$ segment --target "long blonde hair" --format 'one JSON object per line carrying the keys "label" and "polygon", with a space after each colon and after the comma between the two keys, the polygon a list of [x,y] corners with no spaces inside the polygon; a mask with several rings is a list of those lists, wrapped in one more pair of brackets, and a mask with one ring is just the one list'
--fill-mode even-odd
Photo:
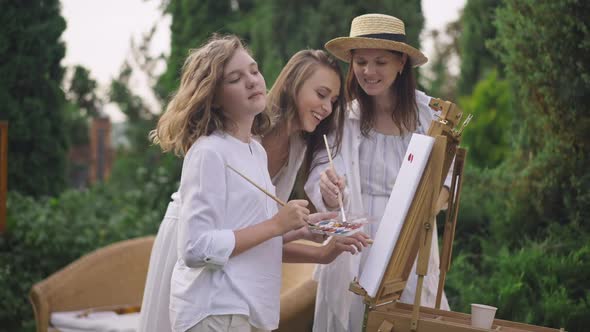
{"label": "long blonde hair", "polygon": [[324,147],[323,135],[336,131],[335,147],[331,150],[335,153],[339,150],[341,140],[344,120],[343,112],[344,108],[344,86],[342,74],[337,61],[322,50],[302,50],[293,55],[280,73],[267,96],[267,106],[266,111],[271,118],[272,124],[266,134],[284,130],[283,123],[289,123],[298,117],[297,106],[297,96],[302,86],[321,66],[333,71],[338,75],[340,82],[338,98],[332,104],[333,112],[320,123],[314,132],[302,134],[307,146],[304,167],[304,175],[308,172],[312,165],[313,155]]}
{"label": "long blonde hair", "polygon": [[[218,88],[222,82],[225,66],[238,49],[248,50],[237,36],[233,35],[220,36],[214,34],[204,45],[197,49],[191,50],[183,65],[180,86],[169,102],[155,129],[150,132],[149,137],[152,142],[159,145],[164,152],[172,151],[179,156],[184,156],[193,144],[199,137],[209,135],[216,130],[226,131],[230,124],[220,109],[212,105]],[[270,123],[268,115],[263,112],[255,117],[252,130],[254,134],[258,134],[265,130]]]}

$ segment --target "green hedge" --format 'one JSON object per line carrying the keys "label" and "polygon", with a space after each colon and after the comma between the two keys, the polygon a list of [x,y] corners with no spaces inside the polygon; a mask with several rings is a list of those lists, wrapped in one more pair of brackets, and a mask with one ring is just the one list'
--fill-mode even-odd
{"label": "green hedge", "polygon": [[[496,169],[478,169],[474,167],[467,167],[465,176],[453,253],[454,257],[445,288],[452,310],[470,313],[470,303],[483,303],[498,307],[497,318],[557,328],[563,327],[570,331],[584,331],[590,324],[590,290],[587,285],[590,278],[590,233],[587,223],[581,223],[574,216],[577,211],[571,211],[571,215],[562,214],[558,216],[547,214],[535,219],[544,209],[534,210],[541,204],[534,200],[533,191],[522,186],[529,183],[556,182],[550,177],[534,178],[525,166],[521,168],[505,163]],[[547,195],[551,195],[552,186],[545,185]],[[534,170],[539,165],[531,164]]]}
{"label": "green hedge", "polygon": [[550,237],[541,242],[528,242],[519,249],[511,250],[501,243],[485,242],[483,253],[476,255],[466,252],[459,253],[455,259],[447,280],[447,291],[454,311],[470,312],[470,303],[483,303],[498,307],[497,318],[557,328],[563,327],[570,331],[584,331],[590,324],[590,292],[586,286],[590,277],[590,239],[586,234],[583,241],[579,241],[580,233],[576,228],[564,227],[553,231]]}
{"label": "green hedge", "polygon": [[123,158],[115,168],[120,168],[120,173],[113,175],[118,178],[125,177],[126,181],[120,180],[97,185],[88,190],[82,191],[69,190],[56,197],[35,199],[13,192],[9,192],[7,233],[0,238],[0,311],[0,331],[34,331],[34,318],[28,295],[33,284],[43,279],[83,255],[98,248],[117,241],[156,233],[171,193],[176,189],[179,177],[177,169],[178,161],[173,158],[163,158],[168,164],[160,162],[153,168],[140,167],[128,168],[140,162]]}

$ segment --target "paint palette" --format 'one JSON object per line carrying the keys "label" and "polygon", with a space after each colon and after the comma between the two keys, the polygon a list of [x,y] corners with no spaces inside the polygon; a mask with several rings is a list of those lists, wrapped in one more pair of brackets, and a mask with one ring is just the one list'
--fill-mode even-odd
{"label": "paint palette", "polygon": [[310,227],[310,231],[317,234],[323,234],[329,236],[349,236],[354,234],[362,230],[362,226],[370,222],[369,221],[368,218],[362,217],[357,218],[349,218],[349,221],[345,222],[338,219],[332,219],[321,221],[316,223],[314,227]]}

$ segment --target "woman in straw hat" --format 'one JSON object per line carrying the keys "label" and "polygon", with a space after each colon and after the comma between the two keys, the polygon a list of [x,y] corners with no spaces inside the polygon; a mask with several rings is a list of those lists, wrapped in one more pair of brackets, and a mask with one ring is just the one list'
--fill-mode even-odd
{"label": "woman in straw hat", "polygon": [[[334,168],[322,166],[313,168],[305,186],[305,191],[318,210],[336,210],[339,204],[338,196],[342,194],[344,205],[350,214],[374,216],[378,221],[382,217],[411,137],[412,133],[425,134],[435,113],[428,105],[430,98],[422,92],[416,90],[416,83],[412,68],[427,63],[427,58],[420,51],[406,43],[404,22],[394,17],[378,14],[368,14],[357,17],[352,21],[350,36],[337,38],[326,43],[325,48],[338,58],[350,64],[346,81],[346,91],[349,101],[340,150],[334,157]],[[333,263],[317,267],[315,276],[319,283],[316,299],[314,331],[361,331],[364,309],[361,298],[348,291],[349,282],[362,271],[369,249],[358,255],[340,255]],[[421,303],[425,306],[434,306],[438,282],[439,264],[437,237],[435,228],[432,244],[428,273],[424,281]],[[401,298],[402,302],[413,303],[417,279],[416,274],[412,272]],[[368,224],[365,230],[374,239],[379,224]],[[449,192],[445,187],[439,201],[445,202]],[[448,309],[448,302],[443,295],[441,308]],[[316,159],[326,159],[326,154],[316,155]]]}

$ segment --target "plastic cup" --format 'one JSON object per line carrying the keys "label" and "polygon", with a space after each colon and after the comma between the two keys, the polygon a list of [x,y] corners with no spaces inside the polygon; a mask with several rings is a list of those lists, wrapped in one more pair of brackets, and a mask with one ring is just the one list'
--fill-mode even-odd
{"label": "plastic cup", "polygon": [[497,308],[496,307],[480,304],[471,304],[471,326],[486,329],[491,329]]}

